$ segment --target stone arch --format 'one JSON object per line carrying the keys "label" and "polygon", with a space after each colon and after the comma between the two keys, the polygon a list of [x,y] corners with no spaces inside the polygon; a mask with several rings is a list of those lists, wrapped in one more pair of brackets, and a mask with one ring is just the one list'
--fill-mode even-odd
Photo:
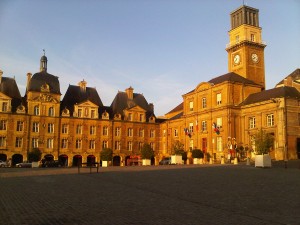
{"label": "stone arch", "polygon": [[67,167],[68,165],[68,156],[64,154],[62,156],[61,154],[58,158],[58,159],[60,163],[63,167]]}
{"label": "stone arch", "polygon": [[5,154],[0,154],[0,160],[5,161],[7,161],[7,155]]}
{"label": "stone arch", "polygon": [[74,155],[73,157],[72,166],[78,167],[77,166],[82,164],[82,156],[80,155]]}
{"label": "stone arch", "polygon": [[117,155],[118,156],[114,156],[113,159],[113,166],[120,166],[121,164],[121,157]]}
{"label": "stone arch", "polygon": [[23,161],[23,155],[19,154],[14,154],[12,157],[12,166],[14,166],[18,163],[24,162]]}

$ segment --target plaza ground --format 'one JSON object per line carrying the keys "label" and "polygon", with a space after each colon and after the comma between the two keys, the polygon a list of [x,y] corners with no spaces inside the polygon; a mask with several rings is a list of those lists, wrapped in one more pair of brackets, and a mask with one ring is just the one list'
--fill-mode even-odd
{"label": "plaza ground", "polygon": [[293,225],[300,224],[300,160],[289,161],[286,169],[284,162],[275,162],[272,168],[257,168],[243,164],[233,165],[223,165],[217,164],[209,165],[191,165],[116,167],[100,168],[99,173],[94,169],[91,174],[89,169],[83,167],[78,175],[78,168],[0,168],[0,224],[44,225],[63,224],[73,225],[90,224],[121,224],[168,224],[172,225],[191,224],[219,225],[228,224],[271,224],[288,224]]}

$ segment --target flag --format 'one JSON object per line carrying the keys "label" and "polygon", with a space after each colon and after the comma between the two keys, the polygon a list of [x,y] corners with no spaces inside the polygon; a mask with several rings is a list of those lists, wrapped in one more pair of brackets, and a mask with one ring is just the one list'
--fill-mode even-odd
{"label": "flag", "polygon": [[198,120],[196,120],[196,130],[197,132],[199,128],[198,125]]}

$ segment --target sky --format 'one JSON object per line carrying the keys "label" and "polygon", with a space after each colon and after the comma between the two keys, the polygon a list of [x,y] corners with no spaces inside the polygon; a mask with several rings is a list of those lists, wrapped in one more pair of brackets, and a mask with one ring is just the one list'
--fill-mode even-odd
{"label": "sky", "polygon": [[156,116],[164,115],[182,102],[182,95],[194,89],[198,84],[227,73],[228,69],[226,46],[229,42],[230,18],[230,13],[243,4],[259,9],[259,24],[262,29],[262,38],[266,42],[265,57],[266,88],[271,89],[285,77],[300,67],[300,0],[162,0],[17,0],[0,0],[0,68],[3,72],[3,77],[15,77],[22,96],[25,95],[27,74],[29,71],[33,74],[39,72],[40,60],[44,48],[48,59],[48,73],[59,77],[62,99],[69,85],[77,85],[80,81],[85,80],[88,87],[95,87],[104,105],[109,107],[118,91],[123,91],[130,86],[134,88],[134,92],[143,94],[149,103],[153,103]]}

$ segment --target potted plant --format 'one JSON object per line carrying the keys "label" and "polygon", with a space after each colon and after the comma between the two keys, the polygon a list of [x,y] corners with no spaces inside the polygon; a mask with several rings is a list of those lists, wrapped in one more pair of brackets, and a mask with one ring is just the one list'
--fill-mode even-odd
{"label": "potted plant", "polygon": [[27,155],[28,161],[32,163],[32,167],[34,168],[35,167],[39,167],[39,162],[41,159],[41,155],[42,155],[41,151],[37,148],[34,148],[32,151],[28,152],[28,157]]}
{"label": "potted plant", "polygon": [[255,153],[256,151],[255,160],[255,167],[271,167],[271,158],[269,154],[270,150],[270,149],[273,145],[274,137],[270,134],[262,130],[259,130],[255,135]]}
{"label": "potted plant", "polygon": [[150,145],[151,144],[144,144],[142,149],[141,149],[142,165],[146,166],[147,165],[151,165],[151,158],[154,157],[154,152]]}
{"label": "potted plant", "polygon": [[193,149],[192,152],[193,163],[196,164],[203,164],[204,153],[199,149]]}
{"label": "potted plant", "polygon": [[176,141],[173,145],[173,155],[171,155],[171,164],[180,164],[184,163],[181,161],[186,160],[187,160],[187,155],[183,148],[184,148],[184,146],[180,141]]}
{"label": "potted plant", "polygon": [[112,157],[113,153],[112,149],[108,148],[104,148],[100,153],[100,157],[102,161],[102,167],[106,167],[108,166],[108,162],[112,160]]}

